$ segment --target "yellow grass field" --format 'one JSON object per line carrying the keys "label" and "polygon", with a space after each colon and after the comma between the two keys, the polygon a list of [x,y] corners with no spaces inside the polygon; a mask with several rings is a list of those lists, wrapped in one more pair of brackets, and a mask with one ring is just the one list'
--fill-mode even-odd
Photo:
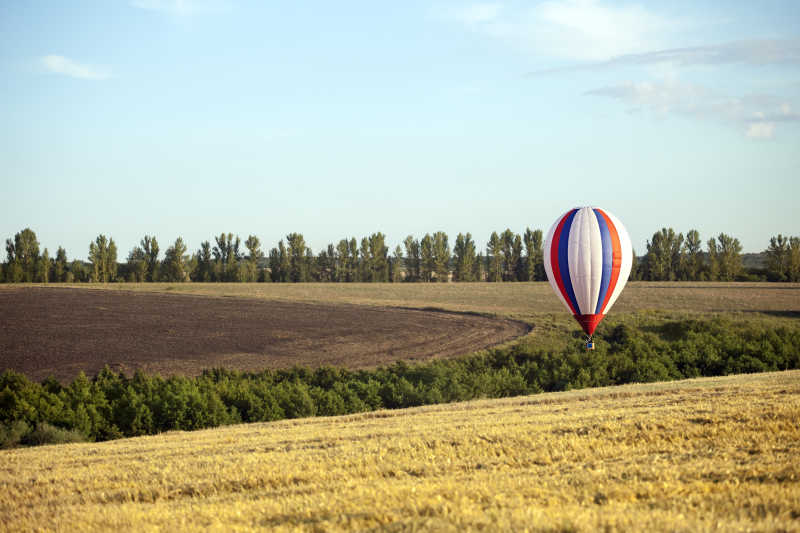
{"label": "yellow grass field", "polygon": [[575,391],[336,417],[226,427],[188,433],[179,432],[103,443],[74,444],[0,451],[0,531],[114,530],[119,531],[238,531],[261,530],[294,531],[366,530],[407,531],[598,531],[800,531],[800,371]]}

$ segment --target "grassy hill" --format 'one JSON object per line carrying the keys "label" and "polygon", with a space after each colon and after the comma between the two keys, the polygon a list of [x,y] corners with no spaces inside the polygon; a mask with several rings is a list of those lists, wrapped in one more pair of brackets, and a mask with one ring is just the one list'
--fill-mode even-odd
{"label": "grassy hill", "polygon": [[179,432],[101,443],[72,444],[0,451],[0,530],[113,529],[122,531],[160,529],[242,531],[257,529],[315,531],[380,528],[392,531],[437,530],[580,531],[609,530],[800,530],[800,371],[584,390],[343,416],[235,426],[187,433]]}

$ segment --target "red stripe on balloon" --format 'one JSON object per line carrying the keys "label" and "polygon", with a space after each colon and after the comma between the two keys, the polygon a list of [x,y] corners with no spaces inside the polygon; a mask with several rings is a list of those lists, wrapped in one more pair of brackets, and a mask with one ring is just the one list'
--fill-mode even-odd
{"label": "red stripe on balloon", "polygon": [[593,335],[598,325],[603,319],[605,315],[601,314],[586,314],[584,315],[574,315],[574,317],[581,326],[585,333],[589,336]]}
{"label": "red stripe on balloon", "polygon": [[600,213],[603,217],[607,225],[611,239],[612,245],[612,267],[611,276],[608,289],[605,296],[602,306],[600,308],[600,313],[605,313],[605,308],[609,301],[613,293],[619,278],[621,268],[622,254],[620,241],[618,233],[613,223],[608,215],[601,209],[595,210]]}
{"label": "red stripe on balloon", "polygon": [[558,287],[563,297],[573,314],[574,315],[578,314],[571,301],[566,291],[564,283],[561,274],[558,257],[559,242],[561,237],[563,227],[567,218],[578,209],[573,209],[565,214],[559,222],[553,235],[551,242],[550,256],[551,268]]}

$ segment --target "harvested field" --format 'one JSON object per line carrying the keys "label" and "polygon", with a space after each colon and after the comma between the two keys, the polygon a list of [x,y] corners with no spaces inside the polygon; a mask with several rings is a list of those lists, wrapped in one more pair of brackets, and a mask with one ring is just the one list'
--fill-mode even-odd
{"label": "harvested field", "polygon": [[64,382],[73,379],[81,370],[91,376],[108,364],[113,370],[131,373],[138,368],[151,373],[197,375],[205,368],[220,367],[250,371],[299,365],[314,367],[332,365],[354,368],[372,367],[400,360],[421,360],[458,355],[486,348],[525,334],[529,328],[521,322],[467,314],[344,304],[330,304],[119,291],[103,291],[62,288],[17,287],[0,290],[0,369],[10,368],[39,380],[51,375]]}
{"label": "harvested field", "polygon": [[[566,310],[547,282],[517,282],[513,283],[175,283],[77,284],[71,286],[115,291],[162,292],[195,294],[205,296],[255,298],[259,299],[423,308],[433,307],[455,311],[475,311],[529,320],[533,320],[545,313],[566,314]],[[709,313],[765,313],[797,318],[800,314],[800,283],[686,282],[648,282],[634,281],[627,284],[611,313],[616,314],[643,311]]]}
{"label": "harvested field", "polygon": [[179,432],[101,443],[72,444],[0,451],[0,530],[17,531],[323,531],[660,531],[800,531],[800,371],[791,371],[555,393],[351,415],[233,426],[193,432]]}

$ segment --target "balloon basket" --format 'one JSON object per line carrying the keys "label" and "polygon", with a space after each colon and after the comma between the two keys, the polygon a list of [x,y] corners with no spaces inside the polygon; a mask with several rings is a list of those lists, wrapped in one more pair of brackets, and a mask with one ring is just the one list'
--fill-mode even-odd
{"label": "balloon basket", "polygon": [[586,339],[585,346],[586,350],[594,350],[595,348],[595,344],[592,339],[591,337],[590,337]]}

